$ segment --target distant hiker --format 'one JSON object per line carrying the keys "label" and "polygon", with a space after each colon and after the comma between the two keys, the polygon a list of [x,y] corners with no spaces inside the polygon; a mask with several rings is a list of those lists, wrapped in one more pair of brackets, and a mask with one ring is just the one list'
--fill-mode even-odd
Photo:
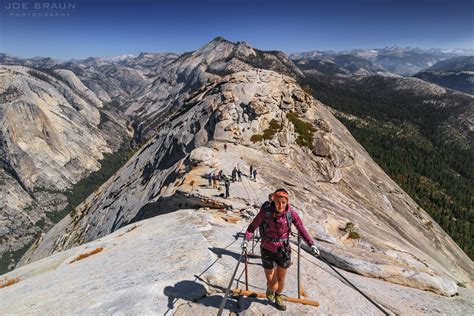
{"label": "distant hiker", "polygon": [[208,180],[208,185],[211,186],[212,184],[212,175],[210,171],[207,176]]}
{"label": "distant hiker", "polygon": [[225,181],[225,198],[228,198],[229,196],[229,194],[230,182],[228,178],[226,178]]}
{"label": "distant hiker", "polygon": [[227,150],[227,144],[225,142],[224,147],[226,153]]}
{"label": "distant hiker", "polygon": [[267,283],[266,297],[271,303],[274,299],[276,307],[280,310],[286,310],[286,306],[283,303],[281,295],[285,284],[285,279],[287,270],[291,263],[291,249],[289,241],[291,230],[291,224],[294,224],[304,241],[310,246],[313,253],[319,255],[319,251],[314,244],[312,239],[306,230],[299,216],[289,204],[289,199],[288,192],[284,189],[279,189],[274,192],[271,203],[262,205],[259,212],[247,229],[242,247],[245,250],[248,246],[248,242],[252,237],[254,231],[259,227],[262,240],[261,245],[261,257]]}
{"label": "distant hiker", "polygon": [[273,193],[270,193],[268,196],[268,200],[263,203],[261,207],[261,208],[268,207],[270,206],[273,198]]}
{"label": "distant hiker", "polygon": [[253,173],[253,165],[250,165],[250,175],[249,176],[251,180]]}
{"label": "distant hiker", "polygon": [[238,178],[239,182],[243,181],[242,180],[242,171],[241,173],[240,169],[237,170]]}
{"label": "distant hiker", "polygon": [[237,177],[237,169],[235,166],[234,169],[232,171],[232,181],[235,182]]}
{"label": "distant hiker", "polygon": [[221,181],[223,178],[223,170],[220,170],[218,174],[218,179],[216,180]]}
{"label": "distant hiker", "polygon": [[212,178],[213,184],[213,188],[216,189],[218,188],[218,184],[217,175],[214,173],[213,172]]}
{"label": "distant hiker", "polygon": [[257,170],[258,169],[254,169],[253,172],[253,178],[256,182]]}

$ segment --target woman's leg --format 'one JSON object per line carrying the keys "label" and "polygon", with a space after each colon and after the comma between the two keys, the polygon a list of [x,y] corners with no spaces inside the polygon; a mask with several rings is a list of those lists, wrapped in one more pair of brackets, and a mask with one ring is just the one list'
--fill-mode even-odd
{"label": "woman's leg", "polygon": [[277,276],[276,269],[264,269],[266,278],[267,280],[267,288],[272,290],[274,292],[276,291],[279,285]]}
{"label": "woman's leg", "polygon": [[285,279],[287,271],[287,268],[283,268],[279,266],[277,266],[275,276],[276,274],[277,281],[277,285],[276,292],[278,293],[282,293],[285,283]]}

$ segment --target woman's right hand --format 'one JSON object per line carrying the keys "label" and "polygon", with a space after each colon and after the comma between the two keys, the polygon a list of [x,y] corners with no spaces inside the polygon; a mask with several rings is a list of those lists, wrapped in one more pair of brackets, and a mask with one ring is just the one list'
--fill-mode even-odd
{"label": "woman's right hand", "polygon": [[253,233],[252,233],[248,231],[246,231],[245,236],[245,240],[248,241],[252,239]]}

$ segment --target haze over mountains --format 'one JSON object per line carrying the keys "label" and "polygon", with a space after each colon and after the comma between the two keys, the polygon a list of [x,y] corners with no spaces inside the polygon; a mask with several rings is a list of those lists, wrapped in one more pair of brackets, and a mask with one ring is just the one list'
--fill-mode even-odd
{"label": "haze over mountains", "polygon": [[355,76],[380,76],[391,77],[399,75],[404,76],[412,76],[449,88],[472,94],[474,94],[472,66],[473,50],[449,50],[433,49],[425,50],[414,48],[402,48],[394,46],[382,49],[357,49],[339,52],[327,51],[315,51],[291,54],[290,58],[307,74],[311,76],[329,76],[334,80],[348,78]]}
{"label": "haze over mountains", "polygon": [[[219,36],[195,51],[180,55],[169,53],[143,53],[136,57],[100,58],[61,62],[51,59],[19,59],[5,55],[0,56],[1,138],[2,180],[1,243],[5,272],[12,269],[28,247],[18,267],[5,278],[20,278],[19,284],[0,290],[3,311],[25,312],[34,303],[38,312],[51,312],[56,298],[52,295],[37,303],[25,292],[40,294],[39,283],[67,277],[72,285],[60,298],[68,302],[66,312],[74,313],[88,305],[89,312],[111,312],[115,305],[128,312],[163,312],[168,308],[185,311],[216,312],[209,295],[224,285],[237,258],[229,254],[202,278],[208,282],[196,296],[186,299],[176,284],[201,272],[215,258],[223,257],[221,250],[257,210],[269,191],[284,186],[289,189],[293,203],[328,260],[340,268],[362,275],[360,283],[378,291],[370,291],[394,313],[435,312],[432,306],[439,297],[425,290],[445,296],[459,295],[434,307],[439,312],[473,311],[474,266],[472,261],[424,209],[381,169],[337,118],[364,125],[386,123],[372,111],[372,120],[344,109],[328,107],[316,96],[329,90],[319,82],[321,78],[330,84],[342,84],[349,91],[387,91],[393,95],[406,95],[435,112],[443,108],[443,116],[435,116],[446,137],[472,149],[474,116],[472,95],[404,75],[410,75],[433,66],[432,71],[464,71],[464,58],[447,68],[434,64],[453,56],[446,52],[392,49],[373,52],[360,50],[342,54],[309,53],[287,56],[283,52],[258,50],[243,42],[233,43]],[[109,264],[130,267],[124,261],[128,260],[147,271],[150,262],[157,259],[165,276],[152,285],[144,276],[131,272],[146,287],[144,303],[139,306],[123,300],[127,293],[113,290],[125,286],[118,273],[113,280],[98,269],[105,258],[98,254],[75,265],[69,265],[70,259],[87,248],[101,246],[111,253]],[[327,271],[321,273],[321,287],[333,288],[334,292],[324,293],[314,279],[306,284],[306,292],[321,298],[324,313],[344,313],[351,304],[355,312],[367,310],[367,306],[351,296],[352,292],[329,277]],[[128,152],[127,159],[100,188],[93,187],[79,206],[66,208],[69,190],[100,168],[104,155],[121,151]],[[228,174],[237,165],[245,174],[251,164],[259,170],[258,180],[232,184],[230,200],[219,197],[219,191],[207,187],[206,173],[222,169]],[[97,273],[89,291],[101,294],[101,300],[92,305],[93,295],[80,305],[71,301],[80,289],[81,266]],[[416,118],[416,123],[404,118],[412,133],[404,135],[412,140],[424,135],[417,114],[400,105],[400,111]],[[247,310],[252,313],[271,313],[271,307],[256,303],[248,307],[242,302],[231,311]],[[177,257],[184,259],[191,250],[184,246],[197,243],[193,254],[199,264],[178,265]],[[157,251],[166,254],[156,258],[149,249],[140,253],[140,246],[155,237]],[[354,223],[360,238],[352,241],[343,229],[350,222]],[[186,227],[178,236],[166,226],[167,222]],[[69,213],[56,226],[50,214],[65,212]],[[174,246],[170,253],[159,241],[167,237]],[[181,298],[185,303],[169,307],[169,299]],[[127,260],[121,255],[117,244],[131,252]],[[53,293],[60,293],[62,284],[48,284]],[[411,306],[400,306],[401,299],[410,300]],[[404,295],[404,286],[408,287],[413,299]],[[336,291],[345,291],[344,298],[336,297]],[[229,143],[228,153],[222,150],[223,143]],[[136,233],[142,237],[134,241],[130,236]],[[158,295],[159,303],[150,303]],[[300,313],[312,311],[301,307]]]}
{"label": "haze over mountains", "polygon": [[470,49],[424,49],[394,46],[381,49],[356,49],[345,51],[336,52],[332,51],[314,51],[299,53],[294,53],[289,56],[294,60],[301,60],[299,59],[310,60],[330,59],[338,56],[349,56],[366,60],[381,66],[388,71],[405,76],[410,76],[428,68],[438,62],[452,57],[461,56],[470,56],[474,55],[474,50]]}
{"label": "haze over mountains", "polygon": [[427,69],[415,74],[415,77],[449,88],[465,92],[470,94],[474,94],[474,56],[459,56],[457,57],[453,57],[439,62]]}

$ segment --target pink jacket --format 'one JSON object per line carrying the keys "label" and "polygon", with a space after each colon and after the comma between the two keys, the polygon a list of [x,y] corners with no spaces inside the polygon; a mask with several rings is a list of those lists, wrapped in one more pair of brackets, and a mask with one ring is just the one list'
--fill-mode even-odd
{"label": "pink jacket", "polygon": [[[287,210],[280,214],[276,214],[276,221],[272,220],[268,220],[268,226],[266,230],[266,238],[287,238],[289,234],[286,215],[286,212],[291,212],[293,223],[304,240],[311,247],[314,243],[312,239],[304,227],[302,222],[298,215],[289,204]],[[265,209],[263,206],[257,215],[247,229],[245,236],[246,241],[252,238],[253,233],[263,222],[265,218]],[[261,246],[266,249],[272,252],[278,252],[278,248],[283,245],[283,241],[273,241],[266,239],[264,239]],[[271,207],[274,208],[273,204]]]}

